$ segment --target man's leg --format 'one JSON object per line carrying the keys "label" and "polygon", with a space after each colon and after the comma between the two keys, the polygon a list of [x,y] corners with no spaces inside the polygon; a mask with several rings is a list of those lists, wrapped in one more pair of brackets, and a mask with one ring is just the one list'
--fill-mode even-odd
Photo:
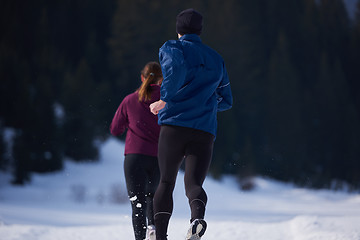
{"label": "man's leg", "polygon": [[154,197],[154,215],[156,231],[156,240],[167,240],[167,231],[168,225],[173,209],[173,196],[172,196],[176,181],[176,177],[185,153],[184,148],[184,139],[183,132],[178,127],[168,126],[162,126],[160,131],[159,144],[158,158],[160,173],[160,182]]}
{"label": "man's leg", "polygon": [[186,149],[185,171],[185,175],[184,177],[186,194],[188,198],[191,211],[191,223],[196,219],[203,219],[205,214],[205,209],[207,201],[207,196],[202,186],[208,172],[212,157],[214,138],[214,136],[208,133],[201,131],[194,131],[191,142],[188,143]]}

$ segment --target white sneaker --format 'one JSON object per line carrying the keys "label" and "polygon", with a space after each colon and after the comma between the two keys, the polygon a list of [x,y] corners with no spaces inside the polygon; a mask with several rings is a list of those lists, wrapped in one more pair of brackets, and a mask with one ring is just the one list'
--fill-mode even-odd
{"label": "white sneaker", "polygon": [[200,240],[202,236],[203,236],[206,230],[207,224],[206,224],[205,220],[201,219],[195,219],[191,224],[186,237],[186,240]]}
{"label": "white sneaker", "polygon": [[155,227],[154,225],[150,225],[147,227],[146,238],[145,240],[156,240],[156,234]]}

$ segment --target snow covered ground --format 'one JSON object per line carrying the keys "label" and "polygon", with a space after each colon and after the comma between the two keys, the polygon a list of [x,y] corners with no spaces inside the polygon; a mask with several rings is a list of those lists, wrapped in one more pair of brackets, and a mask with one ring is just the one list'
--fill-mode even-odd
{"label": "snow covered ground", "polygon": [[[123,170],[123,144],[116,139],[112,138],[101,146],[101,161],[97,163],[78,164],[68,161],[64,171],[54,174],[34,175],[31,185],[23,187],[14,187],[7,183],[11,176],[0,172],[0,240],[134,240],[132,231],[130,206],[126,197]],[[256,189],[250,192],[239,191],[235,180],[230,177],[226,177],[221,182],[208,178],[204,184],[209,197],[207,215],[208,229],[202,240],[360,240],[360,194],[353,194],[323,190],[319,191],[304,189],[262,178],[255,179]],[[183,240],[188,227],[188,216],[189,212],[183,188],[183,176],[180,172],[174,194],[175,204],[175,210],[169,226],[169,240]]]}

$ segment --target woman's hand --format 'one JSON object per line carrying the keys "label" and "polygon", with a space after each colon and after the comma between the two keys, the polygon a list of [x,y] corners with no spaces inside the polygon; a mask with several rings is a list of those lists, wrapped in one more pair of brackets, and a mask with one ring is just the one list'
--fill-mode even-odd
{"label": "woman's hand", "polygon": [[158,101],[157,101],[151,104],[150,107],[150,111],[155,115],[157,115],[158,114],[160,110],[164,108],[166,104],[167,103],[161,100],[160,100]]}

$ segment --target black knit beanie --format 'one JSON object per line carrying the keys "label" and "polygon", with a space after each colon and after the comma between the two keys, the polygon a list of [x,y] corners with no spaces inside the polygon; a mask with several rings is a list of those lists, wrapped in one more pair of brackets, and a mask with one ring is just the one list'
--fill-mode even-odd
{"label": "black knit beanie", "polygon": [[202,22],[203,18],[201,14],[193,9],[191,8],[192,9],[187,9],[181,12],[177,15],[176,22],[176,30],[180,35],[189,34],[195,34],[200,35],[202,31]]}

